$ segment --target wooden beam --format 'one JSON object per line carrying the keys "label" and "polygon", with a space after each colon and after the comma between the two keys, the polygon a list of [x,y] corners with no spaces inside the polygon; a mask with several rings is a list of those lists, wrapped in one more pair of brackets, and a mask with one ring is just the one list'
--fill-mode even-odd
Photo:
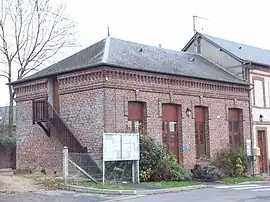
{"label": "wooden beam", "polygon": [[50,129],[42,124],[41,122],[37,122],[37,123],[44,131],[49,138],[50,136]]}

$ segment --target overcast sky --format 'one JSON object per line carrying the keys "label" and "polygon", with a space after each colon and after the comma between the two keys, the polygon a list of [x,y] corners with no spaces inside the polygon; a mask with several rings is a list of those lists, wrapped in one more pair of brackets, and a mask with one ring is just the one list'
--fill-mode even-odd
{"label": "overcast sky", "polygon": [[[67,52],[63,55],[59,56],[59,60],[73,53],[73,52],[86,47],[106,37],[107,33],[107,27],[109,24],[111,36],[126,40],[157,46],[160,44],[166,48],[177,50],[181,50],[193,35],[192,15],[197,15],[206,19],[197,19],[196,24],[197,31],[211,35],[268,49],[270,49],[270,31],[269,24],[270,14],[269,10],[270,0],[169,0],[60,0],[67,3],[67,11],[70,19],[76,22],[76,28],[78,36],[78,42],[81,46]],[[1,95],[0,102],[0,106],[8,104],[8,93],[4,78],[0,78],[0,89]]]}

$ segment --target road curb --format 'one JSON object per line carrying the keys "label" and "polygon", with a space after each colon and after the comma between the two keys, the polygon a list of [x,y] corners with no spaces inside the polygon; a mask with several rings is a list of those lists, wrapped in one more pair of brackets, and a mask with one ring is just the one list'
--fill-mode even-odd
{"label": "road curb", "polygon": [[162,189],[148,190],[143,189],[133,190],[118,190],[100,189],[92,188],[79,186],[71,185],[66,185],[65,188],[66,190],[78,192],[88,193],[99,194],[118,195],[150,195],[159,194],[172,193],[177,192],[190,190],[201,189],[209,187],[208,185],[195,185],[183,187],[171,188]]}
{"label": "road curb", "polygon": [[270,184],[270,181],[250,181],[238,183],[226,183],[221,181],[217,181],[216,183],[226,185],[235,185],[240,184],[238,185],[251,184]]}
{"label": "road curb", "polygon": [[161,189],[153,190],[145,190],[145,194],[143,195],[150,195],[159,194],[172,193],[177,192],[190,190],[194,190],[201,189],[209,187],[209,185],[193,185],[191,186],[180,187],[174,188]]}
{"label": "road curb", "polygon": [[241,185],[248,184],[270,184],[270,181],[249,181],[249,182],[235,183],[238,184],[243,184]]}
{"label": "road curb", "polygon": [[227,184],[224,182],[220,181],[216,181],[216,183],[221,184]]}

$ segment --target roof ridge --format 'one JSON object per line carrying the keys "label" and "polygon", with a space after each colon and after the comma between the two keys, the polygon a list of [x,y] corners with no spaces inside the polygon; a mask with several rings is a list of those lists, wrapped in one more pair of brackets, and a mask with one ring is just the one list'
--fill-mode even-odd
{"label": "roof ridge", "polygon": [[111,37],[108,37],[104,40],[106,40],[105,43],[103,55],[101,63],[102,62],[103,63],[107,63],[109,52],[110,45]]}
{"label": "roof ridge", "polygon": [[182,51],[180,50],[173,49],[162,47],[157,46],[153,44],[150,44],[146,43],[148,44],[138,41],[133,41],[126,39],[119,38],[115,37],[111,37],[112,36],[108,37],[108,38],[120,41],[134,44],[139,45],[145,46],[153,48],[156,48],[162,50],[174,52],[181,52],[182,54]]}

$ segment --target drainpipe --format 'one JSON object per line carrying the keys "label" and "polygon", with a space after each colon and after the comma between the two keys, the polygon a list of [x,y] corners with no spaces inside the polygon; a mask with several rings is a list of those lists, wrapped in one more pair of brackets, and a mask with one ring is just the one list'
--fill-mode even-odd
{"label": "drainpipe", "polygon": [[250,116],[249,114],[250,126],[250,131],[251,147],[251,154],[252,160],[251,158],[252,168],[252,175],[254,178],[255,174],[254,160],[253,149],[253,120],[252,111],[251,96],[251,92],[254,88],[254,87],[250,82],[250,71],[252,68],[250,67],[251,63],[250,63],[244,68],[246,68],[247,74],[247,81],[250,83],[251,87],[249,90],[249,112]]}
{"label": "drainpipe", "polygon": [[[249,115],[250,119],[249,117],[250,121],[250,132],[251,144],[251,148],[252,164],[252,175],[254,178],[255,174],[254,162],[253,147],[253,124],[252,109],[251,100],[250,98],[249,105],[249,111],[250,117]],[[252,87],[250,89],[249,96],[251,93],[251,89],[252,91],[254,87],[252,84]]]}

